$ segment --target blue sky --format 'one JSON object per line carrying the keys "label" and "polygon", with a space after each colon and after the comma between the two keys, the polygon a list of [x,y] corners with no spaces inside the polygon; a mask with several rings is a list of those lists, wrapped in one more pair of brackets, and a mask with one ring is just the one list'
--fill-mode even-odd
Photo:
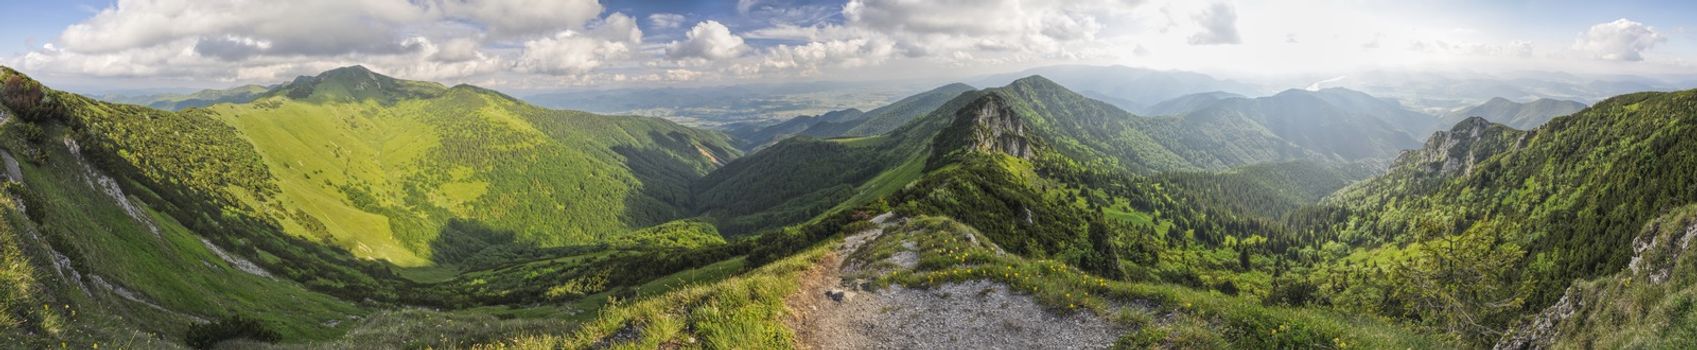
{"label": "blue sky", "polygon": [[304,0],[294,1],[148,0],[88,1],[0,0],[0,62],[54,83],[76,86],[147,87],[165,86],[208,87],[274,82],[343,65],[361,64],[401,77],[515,89],[645,85],[686,85],[781,81],[929,78],[943,79],[1058,64],[1112,64],[1233,75],[1332,74],[1379,69],[1458,70],[1536,70],[1591,74],[1675,75],[1697,73],[1697,1],[1379,1],[1345,0],[1254,1],[1112,0],[812,0],[650,1],[620,0]]}

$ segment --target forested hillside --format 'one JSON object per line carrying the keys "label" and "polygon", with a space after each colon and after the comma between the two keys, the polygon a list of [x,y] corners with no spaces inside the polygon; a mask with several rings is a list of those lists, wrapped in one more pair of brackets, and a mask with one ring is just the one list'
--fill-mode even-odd
{"label": "forested hillside", "polygon": [[1691,141],[1697,114],[1697,91],[1622,95],[1524,133],[1473,118],[1427,142],[1427,147],[1404,155],[1390,173],[1341,191],[1325,202],[1345,208],[1348,217],[1329,226],[1336,240],[1359,248],[1323,266],[1312,277],[1332,304],[1421,319],[1480,341],[1491,341],[1516,317],[1555,303],[1574,278],[1591,278],[1622,269],[1632,256],[1631,239],[1648,221],[1697,200],[1697,180],[1682,175],[1697,169],[1697,144]]}

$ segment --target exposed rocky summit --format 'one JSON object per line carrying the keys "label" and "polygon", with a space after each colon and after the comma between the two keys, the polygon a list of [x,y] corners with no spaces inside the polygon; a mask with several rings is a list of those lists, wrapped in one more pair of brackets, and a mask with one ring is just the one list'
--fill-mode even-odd
{"label": "exposed rocky summit", "polygon": [[1470,175],[1477,164],[1497,154],[1520,145],[1529,133],[1490,122],[1483,118],[1473,117],[1459,123],[1449,131],[1438,131],[1419,149],[1406,151],[1395,160],[1396,167],[1415,167],[1422,172],[1446,177],[1465,176]]}
{"label": "exposed rocky summit", "polygon": [[1032,141],[1028,134],[1029,128],[999,95],[989,94],[960,110],[957,116],[957,126],[963,123],[970,128],[971,147],[979,151],[1002,152],[1016,157],[1028,159],[1034,155]]}

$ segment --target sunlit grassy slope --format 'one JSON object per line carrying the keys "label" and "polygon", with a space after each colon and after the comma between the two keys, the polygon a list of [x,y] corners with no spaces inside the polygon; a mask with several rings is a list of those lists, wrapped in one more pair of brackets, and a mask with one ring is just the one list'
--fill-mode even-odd
{"label": "sunlit grassy slope", "polygon": [[[102,181],[112,181],[60,143],[41,144],[46,162],[20,161],[24,184],[7,183],[7,193],[27,199],[30,206],[23,209],[8,197],[0,198],[0,240],[4,240],[6,260],[0,287],[12,295],[0,301],[8,316],[21,315],[16,322],[0,322],[0,337],[9,338],[29,331],[24,347],[58,347],[60,341],[83,349],[102,341],[113,348],[146,348],[167,346],[176,339],[155,339],[150,334],[179,334],[193,323],[235,314],[262,319],[291,341],[323,340],[341,335],[346,330],[331,325],[369,312],[364,308],[327,295],[311,292],[292,281],[242,271],[234,262],[214,251],[215,246],[129,193],[109,192]],[[20,147],[16,139],[5,139],[8,148]]]}
{"label": "sunlit grassy slope", "polygon": [[[279,208],[285,229],[291,233],[344,246],[360,256],[386,259],[403,266],[429,265],[434,242],[449,220],[463,220],[490,231],[515,233],[517,243],[549,246],[602,240],[636,228],[688,215],[687,183],[737,155],[724,136],[650,118],[604,116],[538,108],[486,90],[465,86],[446,88],[359,74],[358,67],[324,73],[311,87],[283,87],[289,93],[241,105],[220,105],[209,108],[215,118],[236,128],[257,149],[282,189]],[[371,92],[393,85],[405,87],[388,95]]]}

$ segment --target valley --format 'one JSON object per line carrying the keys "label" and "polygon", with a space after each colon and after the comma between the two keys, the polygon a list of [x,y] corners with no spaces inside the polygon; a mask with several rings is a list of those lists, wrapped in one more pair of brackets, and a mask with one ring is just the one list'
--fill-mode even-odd
{"label": "valley", "polygon": [[[846,109],[765,126],[701,129],[658,118],[547,109],[480,87],[405,80],[351,65],[277,84],[242,99],[174,110],[99,101],[53,89],[16,70],[0,69],[0,143],[10,170],[0,200],[0,260],[5,283],[0,336],[36,348],[68,344],[129,348],[879,348],[1532,348],[1575,346],[1682,348],[1690,345],[1689,205],[1697,200],[1697,142],[1697,91],[1645,92],[1612,97],[1587,106],[1490,100],[1455,122],[1353,89],[1293,89],[1257,97],[1231,93],[1172,94],[1139,115],[1037,74],[982,88],[954,82],[868,109]],[[1627,330],[1603,333],[1586,324],[1618,320]]]}

